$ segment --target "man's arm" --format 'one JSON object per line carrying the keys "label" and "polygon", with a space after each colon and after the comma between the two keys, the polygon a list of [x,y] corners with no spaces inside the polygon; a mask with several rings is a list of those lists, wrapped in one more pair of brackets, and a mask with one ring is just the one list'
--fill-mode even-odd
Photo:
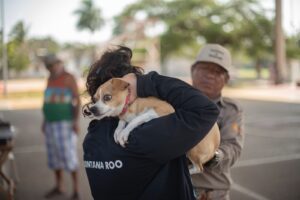
{"label": "man's arm", "polygon": [[227,171],[237,160],[240,157],[244,142],[244,137],[242,124],[243,124],[242,114],[242,110],[239,110],[224,119],[223,125],[220,129],[221,134],[222,138],[221,139],[221,143],[218,151],[219,155],[217,156],[217,160],[208,163],[204,166],[214,170]]}
{"label": "man's arm", "polygon": [[159,162],[165,162],[185,154],[190,149],[198,143],[208,132],[216,121],[219,112],[215,104],[197,90],[183,81],[173,78],[162,76],[154,72],[148,74],[143,76],[137,77],[137,95],[140,97],[144,97],[153,96],[166,101],[172,105],[176,112],[172,114],[153,120],[140,126],[133,130],[129,137],[129,143],[126,148],[138,151]]}
{"label": "man's arm", "polygon": [[80,101],[79,92],[77,83],[74,77],[75,76],[70,75],[68,78],[68,82],[71,90],[72,92],[72,97],[73,115],[73,128],[76,133],[79,133],[79,118],[81,102]]}

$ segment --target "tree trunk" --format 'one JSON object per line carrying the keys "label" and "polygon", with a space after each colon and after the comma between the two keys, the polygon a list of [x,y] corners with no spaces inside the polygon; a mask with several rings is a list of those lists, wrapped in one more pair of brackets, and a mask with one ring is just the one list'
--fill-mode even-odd
{"label": "tree trunk", "polygon": [[260,59],[257,59],[256,62],[255,67],[256,73],[256,77],[257,79],[261,79],[261,70]]}
{"label": "tree trunk", "polygon": [[275,69],[275,84],[278,84],[283,83],[287,76],[286,65],[285,43],[282,27],[282,1],[280,0],[275,0],[276,4],[274,5],[276,5],[275,12],[276,10],[275,21]]}

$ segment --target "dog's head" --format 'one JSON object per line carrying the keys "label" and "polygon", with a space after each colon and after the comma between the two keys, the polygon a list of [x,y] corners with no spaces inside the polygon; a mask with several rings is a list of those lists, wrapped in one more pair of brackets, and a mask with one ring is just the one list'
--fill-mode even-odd
{"label": "dog's head", "polygon": [[88,104],[84,109],[84,114],[93,117],[97,119],[101,119],[105,117],[115,117],[121,114],[122,111],[128,100],[130,94],[129,91],[129,83],[119,78],[112,78],[100,86],[99,87],[93,97],[93,103]]}

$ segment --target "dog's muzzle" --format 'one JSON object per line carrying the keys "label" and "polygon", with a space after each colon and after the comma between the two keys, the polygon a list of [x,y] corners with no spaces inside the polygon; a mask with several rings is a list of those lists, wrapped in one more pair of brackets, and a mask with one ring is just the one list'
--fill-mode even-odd
{"label": "dog's muzzle", "polygon": [[98,110],[97,106],[93,105],[95,106],[91,106],[89,109],[91,113],[95,116],[100,116],[101,115],[99,109]]}

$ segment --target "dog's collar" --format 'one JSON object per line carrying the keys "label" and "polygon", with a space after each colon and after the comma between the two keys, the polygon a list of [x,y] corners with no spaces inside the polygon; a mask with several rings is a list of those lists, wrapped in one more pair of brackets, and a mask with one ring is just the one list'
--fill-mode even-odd
{"label": "dog's collar", "polygon": [[128,95],[126,97],[125,104],[123,108],[121,114],[120,112],[120,116],[123,115],[127,112],[129,105],[130,94],[130,90],[128,90]]}

